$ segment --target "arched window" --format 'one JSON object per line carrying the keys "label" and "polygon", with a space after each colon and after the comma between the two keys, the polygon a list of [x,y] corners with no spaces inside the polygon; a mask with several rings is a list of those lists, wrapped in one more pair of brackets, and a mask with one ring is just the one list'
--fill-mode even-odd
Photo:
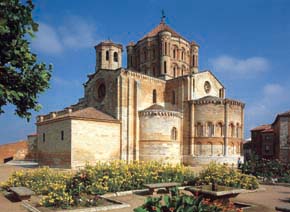
{"label": "arched window", "polygon": [[195,153],[197,156],[202,155],[202,145],[199,141],[198,143],[196,143],[195,149]]}
{"label": "arched window", "polygon": [[185,69],[186,69],[184,65],[182,67],[182,77],[185,73]]}
{"label": "arched window", "polygon": [[219,89],[219,98],[222,98],[222,89]]}
{"label": "arched window", "polygon": [[165,60],[164,63],[164,73],[167,73],[167,64]]}
{"label": "arched window", "polygon": [[153,92],[153,103],[156,103],[157,101],[157,96],[156,89],[154,89]]}
{"label": "arched window", "polygon": [[201,137],[199,136],[203,136],[203,127],[201,123],[197,123],[196,128],[196,136]]}
{"label": "arched window", "polygon": [[181,55],[181,60],[185,60],[185,50],[186,49],[182,48]]}
{"label": "arched window", "polygon": [[233,123],[231,123],[230,126],[230,136],[233,137],[234,137],[235,133],[235,128]]}
{"label": "arched window", "polygon": [[192,58],[192,66],[195,67],[196,66],[195,63],[195,55],[193,55]]}
{"label": "arched window", "polygon": [[173,49],[173,57],[175,60],[176,56],[176,49]]}
{"label": "arched window", "polygon": [[213,137],[214,135],[214,126],[212,122],[208,122],[207,128],[208,128],[207,132],[208,130],[208,137]]}
{"label": "arched window", "polygon": [[208,149],[207,147],[207,155],[208,155],[212,156],[213,154],[213,144],[210,142],[208,142],[207,145]]}
{"label": "arched window", "polygon": [[118,53],[116,52],[114,52],[114,62],[118,62]]}
{"label": "arched window", "polygon": [[231,153],[230,154],[234,155],[236,151],[235,152],[235,147],[234,143],[231,143],[230,147],[231,145]]}
{"label": "arched window", "polygon": [[177,130],[174,126],[171,131],[171,140],[177,140]]}
{"label": "arched window", "polygon": [[167,55],[167,42],[165,42],[165,49],[164,52],[165,50],[165,55]]}
{"label": "arched window", "polygon": [[176,101],[175,91],[172,91],[172,104],[175,105]]}
{"label": "arched window", "polygon": [[220,121],[217,125],[217,135],[221,137],[223,136],[223,126],[221,122]]}
{"label": "arched window", "polygon": [[236,137],[239,138],[240,137],[239,133],[240,127],[239,128],[239,123],[237,123],[236,130]]}
{"label": "arched window", "polygon": [[107,49],[106,54],[106,61],[110,60],[109,59],[109,51]]}
{"label": "arched window", "polygon": [[176,66],[174,66],[173,71],[174,79],[176,76]]}
{"label": "arched window", "polygon": [[224,145],[221,141],[218,146],[218,156],[220,156],[224,154]]}
{"label": "arched window", "polygon": [[236,153],[239,154],[240,154],[240,152],[241,144],[239,142],[236,147]]}
{"label": "arched window", "polygon": [[156,55],[155,50],[156,49],[153,49],[152,52],[152,59],[155,59],[155,53]]}

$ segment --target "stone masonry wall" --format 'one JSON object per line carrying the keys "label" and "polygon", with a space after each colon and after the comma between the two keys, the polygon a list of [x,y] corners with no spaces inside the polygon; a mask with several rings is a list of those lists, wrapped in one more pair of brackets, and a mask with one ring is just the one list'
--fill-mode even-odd
{"label": "stone masonry wall", "polygon": [[289,142],[289,117],[281,117],[279,118],[280,126],[280,133],[279,131],[280,139],[279,137],[280,142],[280,146],[279,159],[284,162],[289,162],[290,156],[289,151],[290,147]]}
{"label": "stone masonry wall", "polygon": [[[171,163],[180,163],[180,141],[182,137],[182,133],[181,126],[182,121],[180,117],[171,116],[163,115],[150,115],[146,116],[140,116],[140,144],[139,151],[141,161],[147,161],[154,160],[166,162]],[[176,137],[174,137],[173,127],[176,131]]]}
{"label": "stone masonry wall", "polygon": [[[201,98],[208,95],[213,96],[220,97],[219,94],[219,90],[224,88],[223,87],[221,84],[210,72],[206,71],[207,72],[200,72],[196,74],[194,74],[193,91],[192,98],[195,99]],[[205,92],[204,85],[207,80],[210,83],[211,87],[211,88],[208,94]]]}
{"label": "stone masonry wall", "polygon": [[[117,87],[117,80],[118,76],[121,72],[117,70],[111,71],[113,70],[99,70],[93,77],[85,87],[85,102],[87,102],[87,106],[95,107],[100,110],[108,114],[109,114],[115,118],[118,118],[118,109],[117,104],[118,106]],[[105,86],[105,95],[103,99],[99,99],[98,92],[99,86],[102,84],[106,85]]]}
{"label": "stone masonry wall", "polygon": [[116,160],[120,159],[120,124],[118,123],[102,122],[96,121],[76,120],[72,120],[71,126],[72,130],[72,168],[83,166],[87,163],[94,163],[98,161],[105,161]]}
{"label": "stone masonry wall", "polygon": [[[189,74],[193,65],[193,54],[196,55],[196,63],[194,67],[198,67],[198,45],[191,46],[189,42],[181,38],[172,37],[170,32],[160,32],[160,34],[154,37],[144,39],[139,42],[135,45],[127,46],[128,52],[128,68],[144,74],[147,74],[151,76],[160,77],[160,75],[165,75],[169,79]],[[166,74],[163,64],[166,60]]]}
{"label": "stone masonry wall", "polygon": [[129,72],[123,71],[118,79],[118,98],[119,102],[118,106],[119,110],[119,118],[122,122],[122,137],[121,150],[122,148],[121,158],[128,161],[133,160],[139,160],[139,117],[138,112],[145,109],[149,107],[153,104],[153,93],[155,89],[156,95],[156,103],[164,106],[165,81],[148,76],[133,72],[127,71]]}
{"label": "stone masonry wall", "polygon": [[[56,167],[69,168],[71,167],[71,120],[67,119],[65,120],[57,120],[44,123],[38,124],[37,131],[37,136],[38,158],[40,165],[44,165]],[[63,141],[61,138],[61,131],[63,131]]]}

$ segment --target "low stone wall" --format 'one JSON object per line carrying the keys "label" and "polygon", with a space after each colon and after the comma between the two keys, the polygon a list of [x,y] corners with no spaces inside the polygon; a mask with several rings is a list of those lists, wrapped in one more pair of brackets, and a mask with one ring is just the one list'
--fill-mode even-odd
{"label": "low stone wall", "polygon": [[26,157],[28,153],[28,146],[27,141],[23,141],[25,140],[17,142],[6,144],[0,145],[0,164],[3,163],[4,163],[4,159],[11,158],[12,158],[15,160],[24,160]]}

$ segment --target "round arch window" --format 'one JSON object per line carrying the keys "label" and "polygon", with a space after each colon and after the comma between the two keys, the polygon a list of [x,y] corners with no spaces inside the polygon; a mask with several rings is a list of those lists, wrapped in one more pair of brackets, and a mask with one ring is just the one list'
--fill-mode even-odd
{"label": "round arch window", "polygon": [[104,83],[101,83],[98,87],[97,94],[98,100],[101,101],[103,100],[106,94],[106,87]]}
{"label": "round arch window", "polygon": [[204,89],[206,93],[209,93],[211,89],[211,85],[209,81],[205,81],[204,85]]}

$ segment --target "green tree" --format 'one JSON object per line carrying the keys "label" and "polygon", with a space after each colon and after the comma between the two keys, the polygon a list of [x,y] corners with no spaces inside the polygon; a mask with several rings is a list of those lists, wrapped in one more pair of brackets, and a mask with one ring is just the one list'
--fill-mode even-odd
{"label": "green tree", "polygon": [[21,3],[19,0],[0,0],[0,114],[4,113],[3,106],[8,104],[12,104],[16,107],[15,112],[19,117],[30,119],[31,115],[31,110],[39,111],[41,107],[37,101],[38,95],[46,90],[49,86],[49,82],[51,75],[52,66],[41,62],[37,62],[37,55],[31,52],[29,46],[30,44],[29,39],[34,37],[34,33],[38,30],[38,24],[32,19],[32,11],[34,7],[32,0],[27,0],[26,4]]}

